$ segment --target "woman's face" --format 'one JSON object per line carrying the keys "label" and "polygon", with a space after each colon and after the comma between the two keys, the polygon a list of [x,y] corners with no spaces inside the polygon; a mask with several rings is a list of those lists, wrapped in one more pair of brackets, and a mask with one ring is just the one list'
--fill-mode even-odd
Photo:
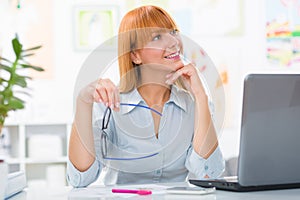
{"label": "woman's face", "polygon": [[137,51],[137,55],[138,55],[140,59],[142,64],[155,64],[162,65],[168,71],[175,71],[181,67],[181,63],[180,56],[182,48],[182,44],[181,39],[177,30],[170,30],[166,31],[165,29],[159,29],[161,30],[156,30],[152,32],[150,41],[141,49]]}

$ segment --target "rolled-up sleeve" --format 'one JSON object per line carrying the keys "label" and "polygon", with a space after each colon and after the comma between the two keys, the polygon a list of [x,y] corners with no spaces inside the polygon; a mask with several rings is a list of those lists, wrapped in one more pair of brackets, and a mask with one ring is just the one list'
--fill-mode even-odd
{"label": "rolled-up sleeve", "polygon": [[68,160],[67,165],[67,179],[68,183],[74,187],[85,187],[94,182],[98,177],[100,173],[100,165],[98,160],[96,159],[92,165],[86,171],[82,172],[81,172],[77,169],[74,166],[71,162],[72,161]]}
{"label": "rolled-up sleeve", "polygon": [[185,165],[188,170],[195,175],[197,179],[202,179],[207,175],[211,178],[215,178],[221,175],[223,172],[225,168],[225,162],[223,158],[223,156],[218,146],[213,153],[206,159],[205,159],[200,156],[194,151],[193,147],[190,147],[186,161]]}

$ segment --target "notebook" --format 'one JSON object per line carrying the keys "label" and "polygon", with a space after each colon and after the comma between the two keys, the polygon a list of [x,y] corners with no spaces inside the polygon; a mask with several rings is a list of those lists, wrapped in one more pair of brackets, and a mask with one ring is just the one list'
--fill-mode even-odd
{"label": "notebook", "polygon": [[217,189],[235,191],[252,191],[278,189],[300,188],[300,159],[299,155],[300,149],[300,74],[250,74],[245,77],[244,84],[242,113],[240,145],[238,161],[238,168],[237,177],[215,179],[195,180],[189,180],[189,182],[195,185],[205,187],[216,187]]}

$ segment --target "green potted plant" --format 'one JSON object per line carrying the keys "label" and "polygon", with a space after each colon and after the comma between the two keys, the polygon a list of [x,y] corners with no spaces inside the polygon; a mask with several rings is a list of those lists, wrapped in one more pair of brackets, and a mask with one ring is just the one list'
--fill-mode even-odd
{"label": "green potted plant", "polygon": [[28,63],[25,59],[30,56],[34,55],[34,51],[42,47],[38,46],[26,49],[23,49],[23,45],[19,41],[17,34],[12,41],[12,46],[14,51],[15,57],[14,61],[7,59],[0,56],[0,134],[1,136],[1,131],[9,111],[14,111],[19,109],[23,109],[25,106],[25,101],[20,98],[20,93],[27,95],[30,95],[27,90],[28,90],[27,85],[27,81],[32,78],[28,76],[21,75],[21,71],[28,68],[40,72],[45,70],[40,67],[34,66]]}

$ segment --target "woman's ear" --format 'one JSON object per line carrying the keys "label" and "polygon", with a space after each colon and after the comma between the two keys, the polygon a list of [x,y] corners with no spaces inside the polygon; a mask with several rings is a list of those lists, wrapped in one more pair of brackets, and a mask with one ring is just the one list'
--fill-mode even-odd
{"label": "woman's ear", "polygon": [[138,65],[142,63],[141,59],[140,58],[140,57],[137,52],[133,51],[131,51],[130,55],[131,53],[131,58],[132,62],[133,62]]}

